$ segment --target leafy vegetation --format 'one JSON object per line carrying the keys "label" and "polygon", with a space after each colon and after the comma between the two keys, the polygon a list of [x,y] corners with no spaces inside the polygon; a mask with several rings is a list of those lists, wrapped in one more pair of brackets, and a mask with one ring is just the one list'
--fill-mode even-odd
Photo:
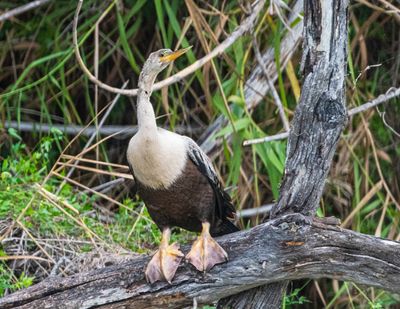
{"label": "leafy vegetation", "polygon": [[[151,252],[159,242],[160,235],[140,200],[131,194],[132,186],[126,167],[125,153],[129,136],[123,133],[98,135],[88,144],[91,134],[80,130],[85,126],[96,128],[115,96],[103,90],[96,90],[79,69],[73,53],[71,30],[76,3],[72,1],[51,1],[46,5],[0,23],[0,89],[0,241],[0,294],[4,295],[44,279],[51,273],[67,275],[68,262],[55,267],[62,258],[74,259],[77,255],[98,248],[114,252]],[[152,98],[160,126],[181,131],[200,141],[208,137],[203,133],[221,114],[229,123],[211,135],[223,145],[212,153],[212,157],[239,210],[256,207],[277,200],[285,162],[286,142],[278,141],[243,147],[244,140],[276,134],[282,131],[282,123],[272,96],[268,95],[251,111],[246,106],[244,90],[246,81],[257,62],[254,53],[253,38],[250,34],[242,37],[223,55],[182,81],[153,94]],[[108,84],[119,88],[129,78],[129,87],[135,87],[140,68],[149,52],[164,47],[172,48],[194,46],[186,56],[160,75],[162,79],[182,69],[211,50],[239,25],[248,8],[233,1],[136,1],[130,0],[104,2],[85,0],[77,32],[83,57],[91,71],[95,72],[96,19],[107,12],[99,27],[98,78]],[[318,215],[340,217],[345,225],[353,230],[399,240],[400,163],[399,124],[397,117],[400,108],[398,99],[386,105],[351,118],[340,142]],[[388,88],[399,85],[399,10],[390,11],[380,2],[358,1],[350,9],[349,68],[347,95],[349,107],[357,106],[385,92]],[[364,308],[384,308],[400,302],[397,296],[348,283],[331,280],[294,282],[284,301],[285,307],[314,306]],[[262,51],[275,47],[274,62],[279,71],[275,86],[288,118],[292,117],[299,97],[301,49],[286,64],[279,51],[284,37],[288,35],[287,22],[280,17],[289,13],[286,9],[268,1],[253,31]],[[134,98],[120,97],[106,119],[103,128],[136,124]],[[265,218],[258,216],[241,220],[240,225],[246,229],[259,223]],[[174,238],[180,242],[187,242],[194,235],[177,229]],[[0,10],[10,9],[29,1],[1,1]],[[65,128],[77,130],[71,135]],[[301,22],[299,17],[290,26]]]}

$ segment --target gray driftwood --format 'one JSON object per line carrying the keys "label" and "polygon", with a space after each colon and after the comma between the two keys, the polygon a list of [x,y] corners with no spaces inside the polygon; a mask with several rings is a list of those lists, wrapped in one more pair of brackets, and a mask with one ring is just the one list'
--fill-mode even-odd
{"label": "gray driftwood", "polygon": [[[304,6],[303,51],[302,66],[304,78],[301,97],[292,122],[288,141],[287,158],[279,199],[272,211],[271,217],[275,218],[288,213],[300,213],[306,215],[313,216],[318,208],[325,182],[338,141],[347,120],[347,116],[345,100],[345,83],[347,56],[348,0],[304,0]],[[229,307],[237,309],[279,308],[288,283],[284,281],[244,293],[221,301],[219,307]]]}
{"label": "gray driftwood", "polygon": [[[400,261],[399,257],[400,243],[358,233],[331,225],[327,225],[300,214],[289,214],[273,220],[249,230],[229,235],[218,239],[220,243],[228,252],[230,259],[228,263],[217,266],[206,274],[199,273],[190,264],[180,267],[171,285],[164,283],[157,283],[151,286],[145,282],[143,271],[149,257],[140,256],[122,264],[113,265],[90,273],[81,274],[65,278],[52,278],[29,288],[15,293],[0,300],[0,308],[27,308],[32,309],[55,308],[180,308],[192,305],[195,298],[198,305],[206,304],[251,288],[277,281],[305,278],[318,278],[325,277],[351,281],[360,284],[377,287],[400,294]],[[182,250],[186,252],[190,249],[186,245]]]}

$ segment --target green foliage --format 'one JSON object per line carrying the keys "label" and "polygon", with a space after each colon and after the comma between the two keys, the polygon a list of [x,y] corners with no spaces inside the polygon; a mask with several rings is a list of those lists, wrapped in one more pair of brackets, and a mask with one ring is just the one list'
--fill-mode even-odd
{"label": "green foliage", "polygon": [[292,292],[284,296],[284,305],[281,307],[286,308],[291,308],[291,306],[296,305],[303,305],[311,302],[304,296],[299,295],[301,291],[301,289],[294,289]]}
{"label": "green foliage", "polygon": [[[34,235],[45,237],[72,238],[90,240],[90,236],[85,229],[79,228],[75,222],[66,213],[73,217],[75,213],[68,209],[61,210],[53,203],[38,194],[36,184],[42,182],[54,162],[54,158],[58,152],[56,143],[62,139],[60,132],[54,131],[52,135],[43,137],[34,150],[28,154],[27,147],[19,137],[15,136],[16,142],[12,146],[12,155],[2,161],[0,173],[1,177],[0,188],[0,220],[8,218],[16,219],[24,209],[25,214],[20,222]],[[85,225],[89,229],[101,240],[106,248],[110,244],[118,245],[130,250],[141,253],[147,252],[158,244],[161,235],[159,230],[152,222],[146,210],[140,211],[144,205],[127,198],[123,203],[125,207],[121,207],[114,217],[114,221],[109,224],[104,224],[97,218],[89,215],[96,209],[92,206],[98,198],[81,193],[77,194],[76,189],[69,185],[65,185],[58,195],[60,201],[65,200],[79,213],[79,217]],[[0,263],[0,297],[7,288],[13,291],[30,285],[34,281],[33,277],[22,274],[17,278],[10,271],[6,271],[6,264]],[[55,192],[61,183],[51,177],[44,187],[50,192]],[[183,241],[192,236],[177,234],[172,238],[176,241]],[[82,253],[92,250],[93,246],[85,244],[81,247]],[[2,255],[7,255],[3,250]]]}
{"label": "green foliage", "polygon": [[33,277],[26,276],[23,272],[19,277],[15,277],[8,267],[2,262],[0,262],[0,297],[4,295],[4,293],[7,289],[13,292],[23,288],[26,288],[32,285],[33,281]]}

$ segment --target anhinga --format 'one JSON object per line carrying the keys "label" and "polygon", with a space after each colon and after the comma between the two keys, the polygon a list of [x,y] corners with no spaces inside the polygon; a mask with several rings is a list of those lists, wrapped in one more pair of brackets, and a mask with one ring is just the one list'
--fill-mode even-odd
{"label": "anhinga", "polygon": [[139,78],[138,87],[137,109],[138,131],[130,141],[127,153],[127,157],[130,168],[137,184],[139,196],[144,200],[150,215],[162,232],[162,239],[158,250],[149,263],[145,271],[146,279],[151,283],[160,280],[171,281],[184,255],[179,249],[179,244],[169,245],[171,228],[175,226],[201,233],[192,246],[191,250],[185,258],[200,271],[210,270],[216,264],[226,262],[227,254],[212,237],[234,232],[239,229],[227,219],[233,216],[235,211],[228,194],[223,189],[215,171],[208,157],[192,139],[157,127],[154,110],[150,101],[153,84],[158,74],[177,58],[186,52],[188,48],[173,52],[169,49],[164,49],[151,53],[144,65]]}

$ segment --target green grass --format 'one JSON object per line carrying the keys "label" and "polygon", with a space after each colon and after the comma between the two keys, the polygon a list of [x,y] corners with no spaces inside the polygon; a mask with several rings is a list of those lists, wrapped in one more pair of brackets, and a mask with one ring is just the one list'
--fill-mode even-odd
{"label": "green grass", "polygon": [[[51,156],[56,149],[54,142],[62,136],[58,135],[54,137],[43,138],[35,149],[29,154],[24,153],[27,146],[20,142],[13,144],[14,159],[10,158],[3,160],[1,168],[0,199],[0,219],[11,218],[16,219],[33,197],[34,201],[25,213],[26,215],[21,222],[28,228],[37,231],[41,236],[62,235],[67,235],[86,238],[84,230],[77,229],[76,224],[51,203],[37,194],[37,189],[35,185],[43,180],[52,166]],[[127,208],[123,208],[115,215],[116,221],[111,225],[101,224],[97,219],[84,216],[88,211],[93,210],[92,204],[96,202],[96,197],[90,197],[84,194],[77,194],[76,188],[65,184],[58,197],[60,201],[64,199],[80,213],[83,221],[104,240],[122,244],[121,240],[124,239],[124,244],[130,249],[138,250],[136,241],[120,237],[128,232],[135,220],[132,211],[141,207],[140,203],[127,199],[123,202]],[[49,191],[54,191],[61,182],[51,178],[44,187]],[[138,226],[145,229],[153,225],[144,219]],[[148,219],[148,214],[144,212],[143,217]],[[66,209],[67,212],[73,215],[72,211]],[[149,239],[150,243],[154,243],[154,239]],[[158,234],[150,233],[158,238]]]}
{"label": "green grass", "polygon": [[[30,154],[25,153],[27,148],[17,136],[12,148],[13,155],[3,160],[0,171],[0,220],[17,219],[22,211],[26,212],[19,222],[36,238],[71,238],[83,240],[93,239],[101,246],[117,245],[134,252],[145,253],[154,248],[159,241],[161,234],[152,222],[146,210],[142,211],[138,217],[137,213],[143,206],[141,202],[128,199],[124,199],[123,204],[127,207],[119,209],[115,215],[112,223],[104,224],[95,216],[88,216],[92,211],[99,212],[92,205],[97,202],[96,197],[83,194],[69,184],[65,185],[57,197],[61,201],[66,200],[79,214],[78,218],[97,236],[89,235],[85,229],[78,227],[76,222],[66,215],[65,212],[76,218],[76,214],[71,210],[64,208],[64,213],[50,201],[37,194],[36,184],[42,182],[54,162],[54,153],[58,152],[56,142],[63,138],[57,133],[53,136],[42,138],[37,147]],[[28,277],[23,273],[16,277],[10,274],[4,275],[7,265],[3,260],[0,264],[0,292],[3,293],[6,286],[12,291],[30,285],[34,278]],[[54,192],[60,184],[58,180],[52,179],[45,184],[46,191]],[[94,249],[92,245],[85,245],[80,249],[87,251]],[[175,234],[175,239],[180,241],[179,234]],[[6,255],[4,248],[0,248],[1,252]],[[130,233],[134,224],[135,230]],[[62,207],[61,202],[58,207]],[[26,205],[31,205],[26,209]]]}

